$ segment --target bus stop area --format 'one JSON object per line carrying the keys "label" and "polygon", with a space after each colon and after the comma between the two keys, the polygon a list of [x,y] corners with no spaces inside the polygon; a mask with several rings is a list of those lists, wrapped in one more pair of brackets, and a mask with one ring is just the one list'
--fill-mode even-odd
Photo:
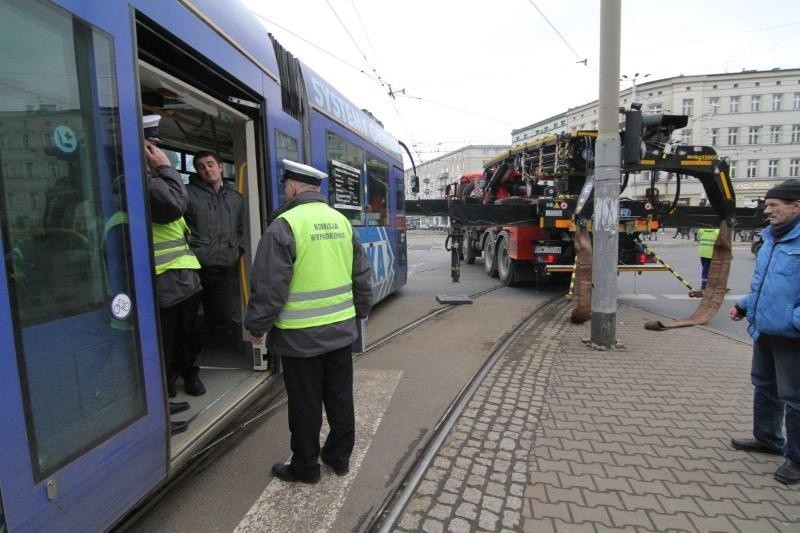
{"label": "bus stop area", "polygon": [[[643,329],[647,320],[667,318],[624,305],[618,306],[616,335],[620,349],[605,351],[590,348],[591,323],[576,325],[569,323],[570,304],[562,299],[526,325],[504,356],[499,359],[456,422],[393,528],[399,531],[521,531],[543,533],[554,531],[800,531],[800,486],[786,486],[773,479],[773,473],[783,462],[783,457],[732,450],[730,438],[751,436],[752,390],[749,377],[752,344],[700,326],[658,332]],[[725,301],[721,313],[733,303]]]}

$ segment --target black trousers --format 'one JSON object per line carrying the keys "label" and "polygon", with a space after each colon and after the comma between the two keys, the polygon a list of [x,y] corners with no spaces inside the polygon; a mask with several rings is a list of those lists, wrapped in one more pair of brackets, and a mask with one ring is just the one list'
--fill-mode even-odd
{"label": "black trousers", "polygon": [[[291,435],[290,443],[292,452],[291,471],[300,476],[317,476],[321,468],[317,461],[320,455],[325,462],[337,469],[349,468],[349,461],[355,442],[355,423],[353,395],[352,345],[348,346],[311,358],[282,357],[283,371],[288,400],[289,427]],[[330,427],[330,431],[321,450],[319,439],[322,421],[322,408],[323,404]]]}
{"label": "black trousers", "polygon": [[224,267],[205,267],[200,270],[200,274],[203,290],[203,298],[204,328],[209,329],[223,330],[231,325],[233,314],[233,298],[232,289],[235,267],[228,268]]}
{"label": "black trousers", "polygon": [[198,371],[196,364],[197,352],[192,346],[194,342],[194,337],[197,327],[197,314],[202,297],[202,290],[170,307],[159,309],[160,322],[165,371],[167,379],[174,382],[178,375],[185,376]]}

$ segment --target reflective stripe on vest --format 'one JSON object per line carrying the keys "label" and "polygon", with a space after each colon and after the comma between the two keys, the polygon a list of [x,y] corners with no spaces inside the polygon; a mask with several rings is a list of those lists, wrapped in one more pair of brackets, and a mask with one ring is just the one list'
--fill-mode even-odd
{"label": "reflective stripe on vest", "polygon": [[699,251],[699,256],[705,258],[711,258],[713,254],[713,246],[719,233],[719,229],[698,229]]}
{"label": "reflective stripe on vest", "polygon": [[157,276],[168,270],[175,269],[199,269],[200,265],[195,255],[189,247],[186,236],[190,231],[183,217],[166,224],[152,224],[152,231],[155,271]]}
{"label": "reflective stripe on vest", "polygon": [[343,321],[355,316],[352,289],[353,247],[352,240],[352,228],[346,217],[320,201],[298,205],[278,216],[289,224],[295,240],[296,254],[292,278],[289,284],[289,296],[274,325],[281,329],[298,329],[325,325]]}

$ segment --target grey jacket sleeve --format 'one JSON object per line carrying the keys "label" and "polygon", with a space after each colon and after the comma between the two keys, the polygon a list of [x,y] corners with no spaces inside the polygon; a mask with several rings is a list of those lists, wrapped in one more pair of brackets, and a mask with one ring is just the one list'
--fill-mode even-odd
{"label": "grey jacket sleeve", "polygon": [[352,274],[354,303],[357,318],[366,318],[371,310],[373,300],[371,284],[372,274],[368,259],[357,233],[353,230],[353,269]]}
{"label": "grey jacket sleeve", "polygon": [[289,284],[292,277],[296,248],[293,235],[287,221],[278,218],[268,228],[260,240],[251,270],[250,291],[250,298],[245,319],[245,327],[252,335],[259,336],[269,332],[288,298]]}
{"label": "grey jacket sleeve", "polygon": [[147,185],[152,221],[161,224],[166,224],[180,218],[185,212],[188,201],[188,194],[180,173],[171,167],[167,166],[159,166],[149,176]]}

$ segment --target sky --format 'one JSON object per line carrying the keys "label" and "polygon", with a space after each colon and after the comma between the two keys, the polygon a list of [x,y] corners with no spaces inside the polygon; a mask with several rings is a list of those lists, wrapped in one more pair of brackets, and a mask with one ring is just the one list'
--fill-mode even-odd
{"label": "sky", "polygon": [[[276,0],[242,0],[280,43],[359,107],[369,109],[392,135],[410,147],[418,164],[470,144],[511,144],[511,131],[599,98],[600,0]],[[622,0],[620,75],[638,76],[639,83],[675,76],[800,67],[800,2],[793,0]],[[630,88],[630,82],[622,79],[620,89]]]}

